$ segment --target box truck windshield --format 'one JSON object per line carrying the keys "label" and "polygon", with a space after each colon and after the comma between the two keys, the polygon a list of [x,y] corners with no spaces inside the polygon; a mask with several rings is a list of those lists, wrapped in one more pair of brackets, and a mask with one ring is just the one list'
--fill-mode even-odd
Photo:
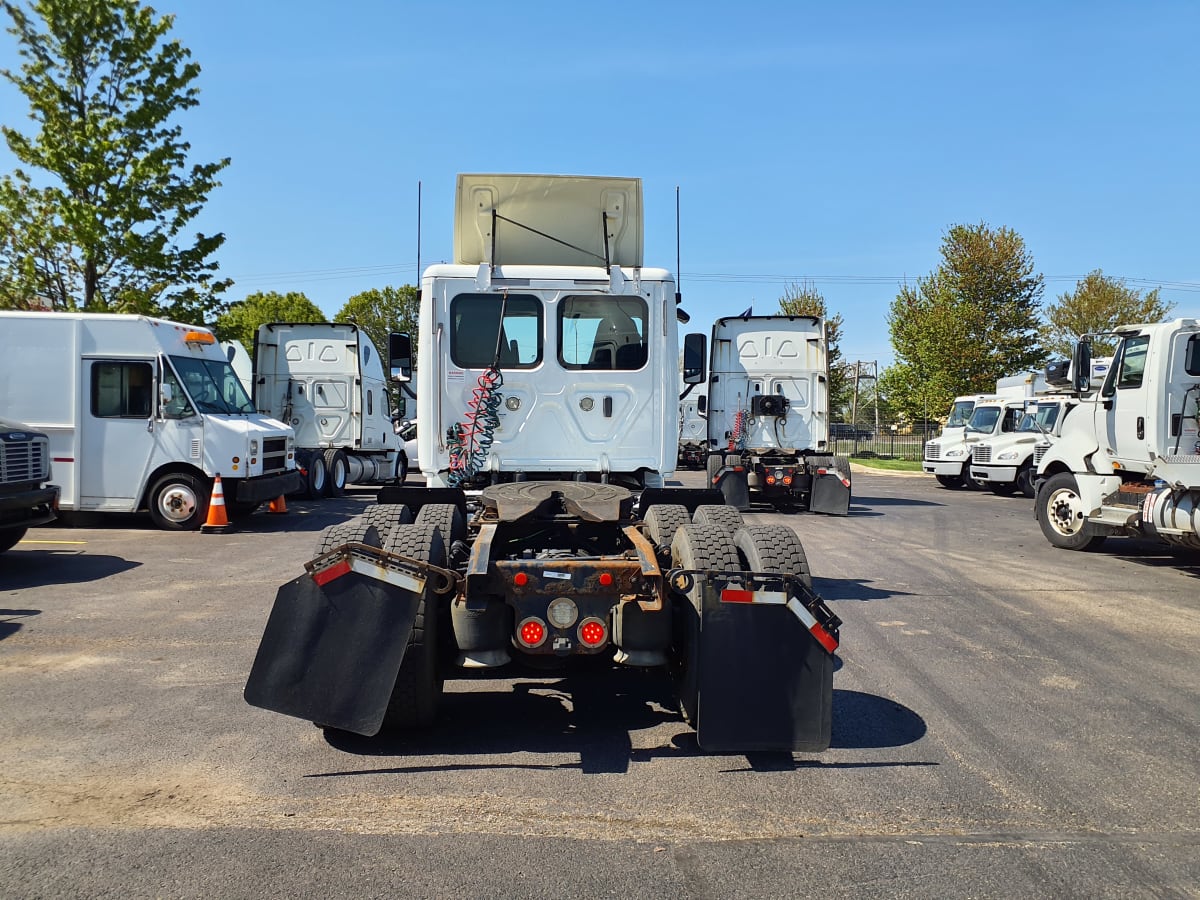
{"label": "box truck windshield", "polygon": [[[201,413],[226,414],[254,414],[255,408],[229,362],[194,357],[172,356],[170,359],[197,411]],[[174,405],[184,398],[175,398]]]}

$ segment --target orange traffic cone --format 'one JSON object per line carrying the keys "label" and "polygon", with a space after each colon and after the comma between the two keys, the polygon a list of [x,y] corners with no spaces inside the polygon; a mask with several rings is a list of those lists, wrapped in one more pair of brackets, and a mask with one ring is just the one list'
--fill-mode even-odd
{"label": "orange traffic cone", "polygon": [[206,521],[201,527],[201,533],[222,533],[228,530],[230,525],[226,510],[220,474],[216,473]]}
{"label": "orange traffic cone", "polygon": [[285,514],[288,512],[284,495],[282,493],[278,498],[271,500],[269,504],[269,514]]}

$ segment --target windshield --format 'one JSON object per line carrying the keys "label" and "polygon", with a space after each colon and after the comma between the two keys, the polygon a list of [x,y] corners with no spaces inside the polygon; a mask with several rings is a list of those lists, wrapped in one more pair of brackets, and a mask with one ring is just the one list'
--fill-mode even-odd
{"label": "windshield", "polygon": [[974,409],[975,404],[973,400],[956,401],[953,405],[948,418],[945,424],[947,428],[966,426],[970,419]]}
{"label": "windshield", "polygon": [[250,414],[256,411],[232,367],[227,361],[173,356],[171,361],[197,411],[201,413],[236,414]]}
{"label": "windshield", "polygon": [[997,406],[980,406],[975,408],[966,427],[967,432],[992,433],[1001,414],[1001,409]]}
{"label": "windshield", "polygon": [[1059,404],[1039,404],[1036,411],[1032,413],[1026,412],[1016,430],[1020,432],[1033,432],[1037,433],[1053,431],[1060,409]]}

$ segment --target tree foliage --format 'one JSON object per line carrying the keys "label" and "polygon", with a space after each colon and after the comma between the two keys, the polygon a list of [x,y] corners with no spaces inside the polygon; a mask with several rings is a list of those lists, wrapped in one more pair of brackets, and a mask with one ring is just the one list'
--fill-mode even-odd
{"label": "tree foliage", "polygon": [[881,388],[896,408],[914,419],[943,413],[956,395],[994,390],[996,379],[1040,366],[1045,356],[1039,340],[1039,307],[1044,285],[1021,236],[1010,229],[979,225],[953,225],[944,236],[940,250],[943,260],[936,270],[913,286],[904,284],[889,309],[888,324],[896,362],[880,376]]}
{"label": "tree foliage", "polygon": [[813,284],[807,282],[800,284],[793,283],[787,286],[783,296],[778,300],[781,313],[788,315],[818,316],[825,319],[828,349],[830,396],[829,405],[831,411],[841,411],[849,405],[853,388],[851,383],[848,367],[840,349],[840,341],[844,320],[840,313],[829,315],[826,300]]}
{"label": "tree foliage", "polygon": [[388,351],[388,335],[393,332],[409,333],[412,339],[414,358],[417,345],[417,320],[418,308],[417,289],[411,285],[405,285],[398,288],[390,286],[379,289],[371,289],[350,297],[333,319],[338,322],[352,322],[360,326],[369,336],[379,352],[385,359]]}
{"label": "tree foliage", "polygon": [[[1098,268],[1078,282],[1073,290],[1064,293],[1046,309],[1042,340],[1053,355],[1070,356],[1079,336],[1111,331],[1120,325],[1162,321],[1174,308],[1175,304],[1161,299],[1158,287],[1143,296],[1141,292],[1128,286],[1123,280],[1106,276]],[[1094,354],[1099,355],[1112,355],[1116,342],[1099,339],[1094,342]]]}
{"label": "tree foliage", "polygon": [[257,292],[246,297],[243,301],[233,304],[217,319],[215,330],[220,340],[239,340],[250,353],[254,352],[255,339],[259,326],[269,322],[316,323],[328,321],[325,315],[304,293],[294,292],[283,294],[275,292]]}
{"label": "tree foliage", "polygon": [[31,6],[0,0],[13,25],[7,30],[17,39],[21,70],[1,72],[27,99],[36,131],[27,135],[5,125],[1,131],[21,166],[0,180],[0,306],[13,309],[49,305],[56,310],[139,312],[199,323],[223,308],[219,296],[229,284],[214,277],[218,266],[210,257],[224,242],[223,234],[186,236],[183,231],[200,211],[228,160],[190,165],[177,114],[198,104],[195,82],[200,70],[187,49],[166,37],[174,22],[133,0],[33,0]]}

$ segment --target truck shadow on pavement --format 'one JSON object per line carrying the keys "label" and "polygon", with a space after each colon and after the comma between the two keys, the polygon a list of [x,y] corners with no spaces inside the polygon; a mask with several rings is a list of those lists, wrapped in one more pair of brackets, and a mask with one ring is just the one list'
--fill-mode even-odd
{"label": "truck shadow on pavement", "polygon": [[0,641],[15,634],[23,628],[23,622],[17,620],[40,615],[42,610],[34,609],[0,609]]}
{"label": "truck shadow on pavement", "polygon": [[[384,735],[368,738],[326,728],[325,739],[335,749],[362,757],[497,756],[528,753],[533,759],[386,767],[310,774],[310,778],[464,770],[513,769],[550,770],[577,769],[584,774],[625,774],[633,763],[717,756],[746,760],[747,765],[722,771],[789,771],[809,767],[842,768],[935,765],[931,763],[876,761],[823,761],[786,752],[766,752],[711,754],[702,750],[678,713],[670,680],[665,674],[620,669],[614,672],[573,675],[541,681],[517,680],[505,683],[511,690],[447,692],[435,726],[421,735]],[[892,700],[856,691],[834,689],[831,750],[880,749],[915,743],[926,733],[925,721],[915,712]],[[675,724],[681,729],[657,746],[635,746],[632,732]],[[558,755],[578,755],[578,762],[538,762],[537,754]]]}
{"label": "truck shadow on pavement", "polygon": [[848,600],[865,601],[876,601],[914,595],[910,592],[891,590],[884,590],[871,586],[871,583],[860,579],[838,578],[813,578],[813,587],[816,593],[827,601],[844,601]]}
{"label": "truck shadow on pavement", "polygon": [[0,561],[0,588],[12,590],[29,588],[55,584],[76,584],[103,580],[108,577],[141,566],[142,563],[115,556],[85,553],[80,550],[67,550],[15,549],[7,552]]}

